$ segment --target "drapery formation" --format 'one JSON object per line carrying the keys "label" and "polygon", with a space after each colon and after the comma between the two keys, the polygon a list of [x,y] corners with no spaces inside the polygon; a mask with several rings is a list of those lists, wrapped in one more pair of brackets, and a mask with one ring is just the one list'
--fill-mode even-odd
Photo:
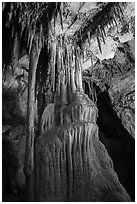
{"label": "drapery formation", "polygon": [[117,175],[114,171],[112,161],[107,152],[103,144],[99,141],[98,134],[98,128],[96,124],[97,113],[97,109],[93,102],[84,94],[79,92],[75,92],[72,103],[62,111],[63,119],[59,121],[57,126],[52,128],[39,137],[36,143],[36,163],[35,170],[37,175],[36,180],[35,189],[36,201],[105,201],[131,201],[125,190],[119,182]]}

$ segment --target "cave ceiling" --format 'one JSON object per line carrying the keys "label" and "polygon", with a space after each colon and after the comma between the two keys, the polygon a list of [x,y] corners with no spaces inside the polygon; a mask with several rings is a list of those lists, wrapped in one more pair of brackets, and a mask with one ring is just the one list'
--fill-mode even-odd
{"label": "cave ceiling", "polygon": [[[92,52],[93,56],[93,64],[96,63],[96,62],[98,58],[101,60],[114,58],[116,50],[120,43],[123,43],[129,41],[133,39],[133,32],[129,28],[125,33],[121,32],[123,27],[122,23],[118,20],[117,21],[117,26],[113,23],[107,24],[104,29],[105,29],[106,36],[104,36],[104,43],[102,39],[100,39],[101,47],[101,53],[100,51],[97,40],[95,31],[91,34],[90,43],[90,47],[89,44],[88,39],[84,42],[84,47],[86,51]],[[101,3],[95,2],[69,2],[71,3],[66,3],[66,7],[68,10],[70,14],[67,18],[63,17],[63,31],[61,27],[59,19],[58,18],[58,22],[56,25],[56,35],[64,34],[68,36],[75,36],[77,32],[79,32],[85,22],[85,17],[86,19],[90,18],[92,22],[92,18],[101,11],[102,11],[102,5],[107,6],[108,2]],[[126,7],[123,12],[126,21],[130,23],[131,19],[135,16],[135,7],[134,2],[128,2],[127,6]],[[90,57],[87,57],[83,63],[83,69],[88,69],[91,65],[91,61]],[[134,44],[130,46],[134,49]],[[113,12],[112,9],[110,9],[110,12]]]}
{"label": "cave ceiling", "polygon": [[[135,16],[135,7],[134,2],[128,2],[125,9],[124,8],[123,13],[125,20],[125,22],[129,23],[129,28],[123,32],[122,30],[124,26],[119,19],[115,17],[117,22],[117,27],[114,21],[104,24],[104,28],[105,34],[102,40],[100,36],[100,48],[99,46],[96,34],[96,29],[93,25],[93,31],[89,22],[91,19],[91,26],[95,19],[96,23],[101,25],[99,20],[99,16],[104,15],[100,12],[110,3],[106,2],[102,3],[96,2],[66,2],[61,5],[63,6],[62,10],[61,19],[59,14],[57,17],[54,30],[52,34],[57,37],[63,35],[72,39],[78,38],[80,31],[82,34],[83,48],[85,53],[85,57],[82,63],[82,67],[84,70],[91,67],[91,53],[92,55],[92,66],[96,63],[98,59],[102,61],[102,60],[107,59],[113,59],[115,55],[118,46],[119,46],[123,43],[131,41],[131,49],[135,50],[134,49],[134,41],[132,44],[132,40],[134,39],[132,28],[132,20]],[[25,56],[20,59],[19,63],[24,65],[28,67],[29,59]],[[87,29],[89,25],[90,37],[90,45],[89,43],[89,39],[83,36],[87,34],[87,30],[85,28],[86,27],[85,23],[87,23]],[[110,9],[110,16],[113,11],[113,5]],[[101,46],[101,51],[100,49]]]}

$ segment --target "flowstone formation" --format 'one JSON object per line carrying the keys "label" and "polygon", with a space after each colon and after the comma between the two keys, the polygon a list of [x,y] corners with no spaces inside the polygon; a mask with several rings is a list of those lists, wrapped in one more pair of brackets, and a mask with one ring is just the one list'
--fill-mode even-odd
{"label": "flowstone formation", "polygon": [[98,132],[98,127],[96,123],[97,115],[97,108],[93,102],[82,92],[75,92],[72,97],[72,102],[68,105],[64,107],[59,121],[59,117],[55,117],[55,126],[48,130],[42,135],[38,139],[36,142],[35,151],[35,173],[36,177],[35,194],[35,200],[43,202],[44,201],[78,201],[91,201],[89,202],[99,201],[103,202],[108,201],[132,201],[119,181],[118,177],[113,168],[113,163],[106,150],[104,145],[99,141]]}

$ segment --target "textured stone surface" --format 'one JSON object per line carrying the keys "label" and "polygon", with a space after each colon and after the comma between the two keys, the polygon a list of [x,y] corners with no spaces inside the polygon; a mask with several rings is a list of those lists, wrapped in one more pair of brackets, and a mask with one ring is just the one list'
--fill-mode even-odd
{"label": "textured stone surface", "polygon": [[[83,121],[78,121],[77,115],[79,112],[79,106],[82,106],[80,114],[79,117],[83,114],[86,109],[94,113],[96,110],[89,99],[82,94],[82,102],[79,99],[79,104],[76,105],[75,101],[73,101],[74,106],[72,104],[71,106],[69,115],[74,114],[74,118],[77,118],[77,121],[69,121],[69,123],[63,124],[56,127],[46,132],[41,136],[38,139],[36,143],[36,189],[36,200],[39,201],[108,201],[131,201],[130,198],[120,183],[118,179],[117,175],[114,171],[113,167],[113,163],[106,150],[104,145],[99,141],[98,134],[98,128],[94,120],[89,120],[88,114],[83,117]],[[84,105],[80,104],[83,102]],[[72,107],[74,107],[74,111]]]}
{"label": "textured stone surface", "polygon": [[113,79],[109,90],[109,94],[111,98],[115,111],[116,109],[117,114],[121,120],[124,126],[133,137],[135,137],[135,77],[134,73],[130,72],[125,75]]}

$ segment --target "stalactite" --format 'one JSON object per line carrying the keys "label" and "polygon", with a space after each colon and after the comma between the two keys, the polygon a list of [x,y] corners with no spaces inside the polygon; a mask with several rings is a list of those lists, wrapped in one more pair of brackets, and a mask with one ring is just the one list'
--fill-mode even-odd
{"label": "stalactite", "polygon": [[75,68],[71,68],[70,71],[70,82],[71,92],[73,95],[76,91],[75,78]]}
{"label": "stalactite", "polygon": [[100,52],[102,55],[101,43],[100,44],[99,34],[97,34],[97,41]]}
{"label": "stalactite", "polygon": [[80,64],[79,59],[77,63],[78,63],[78,68],[77,72],[78,78],[78,82],[80,91],[83,92],[82,79],[82,66]]}
{"label": "stalactite", "polygon": [[28,116],[27,114],[28,122],[27,132],[26,143],[26,147],[25,164],[25,173],[26,175],[30,175],[32,173],[34,160],[34,142],[35,132],[34,128],[35,110],[35,88],[36,70],[38,62],[39,56],[41,50],[41,46],[40,44],[38,48],[37,46],[37,42],[35,40],[37,39],[33,40],[33,43],[30,55],[29,73],[29,77],[28,82],[29,86],[28,87],[28,111],[27,109]]}
{"label": "stalactite", "polygon": [[16,32],[14,32],[14,36],[12,37],[14,37],[13,42],[13,47],[11,59],[11,63],[13,70],[13,74],[17,66],[19,56],[19,52],[20,46],[18,33]]}
{"label": "stalactite", "polygon": [[88,33],[88,38],[89,48],[91,44],[90,43],[91,40],[90,35],[90,30]]}
{"label": "stalactite", "polygon": [[34,38],[34,34],[29,32],[29,34],[30,38],[28,38],[29,42],[29,47],[28,45],[29,49],[29,56],[31,51],[33,39]]}
{"label": "stalactite", "polygon": [[100,26],[99,25],[99,30],[100,36],[101,36],[104,43],[105,45],[105,40],[103,32]]}
{"label": "stalactite", "polygon": [[62,74],[61,79],[60,84],[61,82],[60,89],[61,101],[59,101],[63,104],[68,104],[67,99],[67,93],[66,88],[66,84],[65,80],[66,82],[65,75],[65,70],[63,70],[61,76]]}

